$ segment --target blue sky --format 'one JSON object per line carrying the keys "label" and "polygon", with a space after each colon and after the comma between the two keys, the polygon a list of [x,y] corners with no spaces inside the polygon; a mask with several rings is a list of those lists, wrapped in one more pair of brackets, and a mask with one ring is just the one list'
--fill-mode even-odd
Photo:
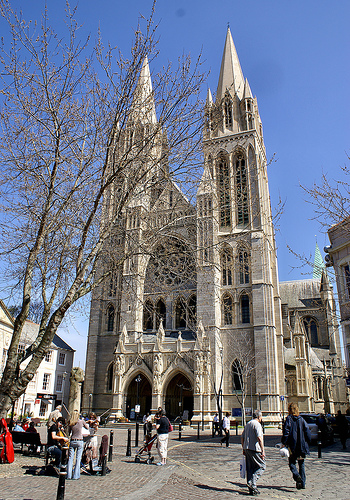
{"label": "blue sky", "polygon": [[[334,178],[341,178],[340,167],[347,162],[346,154],[350,153],[349,136],[349,45],[350,37],[349,30],[350,4],[349,0],[296,0],[289,2],[282,0],[249,0],[241,1],[219,0],[215,2],[207,0],[158,0],[155,18],[159,22],[160,54],[152,69],[157,70],[166,60],[174,61],[183,53],[191,53],[194,59],[202,49],[206,70],[210,71],[208,85],[214,94],[216,89],[227,27],[229,23],[244,75],[249,81],[253,94],[257,96],[268,158],[275,153],[277,161],[271,164],[268,169],[272,209],[276,206],[280,196],[286,204],[276,235],[280,281],[312,277],[312,269],[300,268],[300,262],[288,251],[287,244],[298,254],[314,254],[316,234],[320,249],[329,241],[313,218],[313,207],[307,203],[299,184],[309,186],[320,181],[323,172]],[[99,25],[104,40],[119,46],[125,54],[129,53],[139,13],[147,16],[151,5],[149,0],[135,0],[128,2],[117,0],[79,0],[77,17],[83,25],[82,32],[89,32],[94,36]],[[61,336],[77,350],[76,363],[84,366],[87,321],[77,324],[77,332],[68,335],[64,331]],[[45,3],[41,0],[16,0],[11,3],[17,9],[21,8],[25,19],[37,19]],[[62,21],[65,0],[46,0],[52,24],[59,27]]]}

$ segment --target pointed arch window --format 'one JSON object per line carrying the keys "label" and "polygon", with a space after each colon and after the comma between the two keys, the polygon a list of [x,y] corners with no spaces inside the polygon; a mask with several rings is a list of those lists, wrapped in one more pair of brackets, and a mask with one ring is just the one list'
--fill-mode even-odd
{"label": "pointed arch window", "polygon": [[238,260],[239,280],[239,284],[249,284],[250,282],[250,275],[249,256],[248,251],[244,250],[245,249],[240,249],[238,252]]}
{"label": "pointed arch window", "polygon": [[232,298],[230,294],[226,294],[223,296],[222,303],[222,316],[223,324],[226,325],[232,325],[233,323],[233,302]]}
{"label": "pointed arch window", "polygon": [[231,129],[232,127],[233,120],[232,111],[232,101],[229,99],[225,99],[224,106],[225,126],[227,128]]}
{"label": "pointed arch window", "polygon": [[161,321],[164,329],[165,328],[166,320],[166,305],[163,299],[159,299],[156,305],[156,327],[159,328],[160,324]]}
{"label": "pointed arch window", "polygon": [[208,165],[211,176],[213,177],[213,160],[211,155],[209,155],[208,160]]}
{"label": "pointed arch window", "polygon": [[247,294],[243,294],[241,297],[240,301],[241,309],[241,317],[242,323],[250,323],[250,302],[249,297]]}
{"label": "pointed arch window", "polygon": [[108,332],[112,332],[114,328],[114,322],[115,310],[113,306],[114,305],[109,305],[108,309],[107,310],[107,330]]}
{"label": "pointed arch window", "polygon": [[192,294],[194,295],[191,295],[188,301],[188,319],[187,323],[190,330],[195,331],[196,325],[196,295]]}
{"label": "pointed arch window", "polygon": [[222,252],[221,257],[222,281],[222,286],[231,286],[232,284],[232,264],[233,262],[232,253],[230,249],[226,249]]}
{"label": "pointed arch window", "polygon": [[243,381],[243,377],[242,366],[239,360],[235,359],[232,364],[232,382],[233,390],[234,392],[241,391],[242,391]]}
{"label": "pointed arch window", "polygon": [[107,391],[112,391],[113,389],[113,363],[111,363],[108,368],[107,371]]}
{"label": "pointed arch window", "polygon": [[177,301],[175,307],[175,328],[177,329],[186,328],[186,304],[183,298],[181,296]]}
{"label": "pointed arch window", "polygon": [[220,213],[220,226],[225,228],[230,227],[231,223],[231,218],[230,195],[230,182],[228,162],[226,158],[220,157],[218,161],[218,183],[219,191]]}
{"label": "pointed arch window", "polygon": [[318,329],[318,325],[317,321],[313,318],[309,316],[307,316],[303,318],[303,322],[307,335],[307,337],[312,347],[313,346],[318,346],[319,344]]}
{"label": "pointed arch window", "polygon": [[247,225],[249,221],[248,201],[247,182],[247,177],[246,164],[245,159],[241,156],[237,156],[235,163],[235,169],[236,191],[237,222],[238,225]]}
{"label": "pointed arch window", "polygon": [[153,322],[153,318],[154,308],[153,304],[151,300],[147,299],[144,306],[143,315],[143,329],[146,330],[153,330],[154,327]]}

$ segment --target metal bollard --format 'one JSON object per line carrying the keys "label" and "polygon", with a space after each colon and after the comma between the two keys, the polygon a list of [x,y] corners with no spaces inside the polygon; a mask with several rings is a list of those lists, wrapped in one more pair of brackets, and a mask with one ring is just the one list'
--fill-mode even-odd
{"label": "metal bollard", "polygon": [[114,431],[112,430],[110,431],[110,435],[109,448],[108,461],[111,462],[113,461],[113,441]]}
{"label": "metal bollard", "polygon": [[57,494],[56,500],[64,500],[65,492],[65,483],[67,471],[66,470],[66,465],[62,465],[60,469],[59,476],[59,481],[58,485]]}
{"label": "metal bollard", "polygon": [[135,447],[138,447],[139,433],[139,424],[140,423],[136,422],[136,426],[135,439]]}
{"label": "metal bollard", "polygon": [[318,458],[322,458],[322,443],[321,436],[321,432],[319,429],[318,434],[318,440],[317,444],[318,448]]}
{"label": "metal bollard", "polygon": [[204,418],[202,421],[202,431],[204,431]]}
{"label": "metal bollard", "polygon": [[200,422],[198,422],[197,427],[197,440],[201,439],[200,438]]}
{"label": "metal bollard", "polygon": [[107,457],[106,455],[103,457],[102,466],[101,476],[105,476],[106,475],[107,465]]}
{"label": "metal bollard", "polygon": [[238,422],[235,423],[236,427],[236,436],[238,436]]}
{"label": "metal bollard", "polygon": [[131,429],[128,429],[127,445],[126,456],[131,456]]}
{"label": "metal bollard", "polygon": [[181,436],[182,428],[181,421],[179,424],[179,440],[181,440]]}

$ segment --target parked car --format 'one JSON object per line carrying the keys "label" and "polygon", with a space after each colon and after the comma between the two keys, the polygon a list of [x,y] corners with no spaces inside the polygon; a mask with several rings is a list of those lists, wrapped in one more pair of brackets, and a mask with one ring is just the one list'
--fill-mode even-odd
{"label": "parked car", "polygon": [[313,442],[317,441],[319,436],[318,432],[321,431],[321,438],[322,444],[333,443],[334,441],[334,431],[328,420],[327,416],[321,416],[320,414],[308,413],[301,413],[300,415],[304,418],[311,432],[311,439]]}

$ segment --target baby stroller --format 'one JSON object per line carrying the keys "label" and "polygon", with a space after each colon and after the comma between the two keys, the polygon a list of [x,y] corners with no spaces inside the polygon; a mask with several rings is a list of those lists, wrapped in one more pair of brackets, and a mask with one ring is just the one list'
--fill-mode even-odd
{"label": "baby stroller", "polygon": [[146,436],[145,441],[143,447],[141,447],[135,457],[135,461],[136,463],[140,463],[143,456],[147,455],[148,458],[144,462],[148,464],[153,464],[154,458],[151,453],[151,450],[154,443],[157,439],[157,434],[153,435],[155,436]]}

